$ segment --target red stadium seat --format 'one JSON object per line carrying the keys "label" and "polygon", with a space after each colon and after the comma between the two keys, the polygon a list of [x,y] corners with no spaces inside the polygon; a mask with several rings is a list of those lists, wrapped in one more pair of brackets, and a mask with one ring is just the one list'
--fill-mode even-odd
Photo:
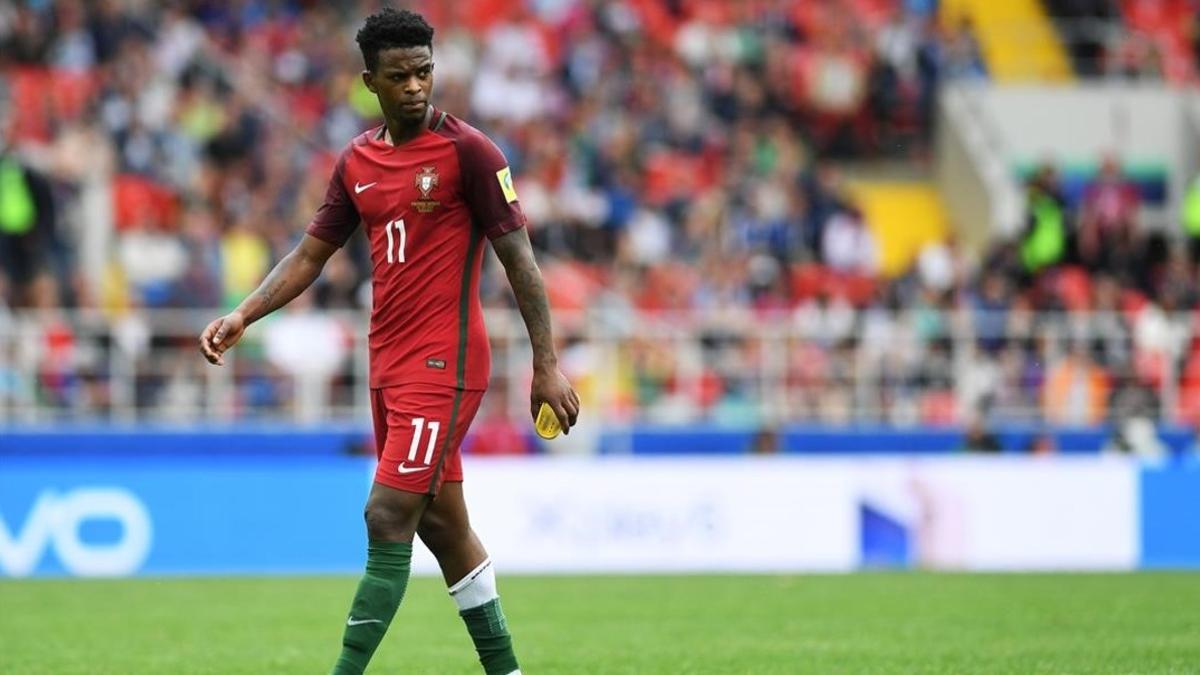
{"label": "red stadium seat", "polygon": [[599,288],[593,275],[589,273],[582,264],[566,261],[556,261],[542,266],[548,298],[553,308],[557,310],[580,311],[585,310],[592,302],[594,294]]}
{"label": "red stadium seat", "polygon": [[1127,23],[1132,30],[1142,32],[1152,36],[1156,44],[1163,53],[1165,73],[1168,80],[1179,83],[1196,81],[1197,67],[1190,46],[1187,32],[1190,28],[1192,15],[1200,10],[1192,0],[1124,0],[1121,5]]}
{"label": "red stadium seat", "polygon": [[877,29],[887,22],[888,18],[901,9],[899,0],[846,0],[845,4],[858,18],[861,23],[873,30]]}
{"label": "red stadium seat", "polygon": [[822,265],[811,263],[793,265],[791,272],[791,291],[793,303],[798,304],[816,297],[820,294],[825,287],[827,274],[826,270]]}
{"label": "red stadium seat", "polygon": [[1062,300],[1066,308],[1071,311],[1086,311],[1090,308],[1092,295],[1091,277],[1085,268],[1074,266],[1069,266],[1059,271],[1056,285],[1057,294]]}
{"label": "red stadium seat", "polygon": [[10,91],[13,118],[11,132],[16,140],[48,141],[50,137],[49,123],[52,119],[48,102],[44,94],[44,85],[47,78],[48,69],[35,67],[22,66],[11,69],[6,73]]}
{"label": "red stadium seat", "polygon": [[76,72],[33,66],[19,66],[4,72],[11,90],[13,119],[13,137],[19,140],[45,142],[50,140],[52,130],[51,122],[55,120],[76,120],[94,103],[93,99],[102,81],[96,71]]}
{"label": "red stadium seat", "polygon": [[79,72],[59,70],[49,70],[49,87],[43,84],[50,103],[59,117],[66,119],[78,119],[89,106],[102,81],[96,72]]}
{"label": "red stadium seat", "polygon": [[113,185],[113,201],[115,222],[118,230],[123,230],[140,228],[163,229],[173,229],[178,222],[179,206],[177,196],[164,186],[144,177],[131,174],[122,174],[115,179]]}

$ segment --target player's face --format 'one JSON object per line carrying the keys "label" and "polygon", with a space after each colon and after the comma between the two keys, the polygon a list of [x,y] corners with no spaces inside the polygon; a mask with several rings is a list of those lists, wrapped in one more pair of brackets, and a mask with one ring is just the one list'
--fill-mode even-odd
{"label": "player's face", "polygon": [[424,121],[432,92],[433,82],[433,65],[431,49],[427,46],[380,50],[377,68],[373,71],[365,70],[362,74],[364,83],[370,91],[376,94],[386,118],[402,122],[419,123]]}

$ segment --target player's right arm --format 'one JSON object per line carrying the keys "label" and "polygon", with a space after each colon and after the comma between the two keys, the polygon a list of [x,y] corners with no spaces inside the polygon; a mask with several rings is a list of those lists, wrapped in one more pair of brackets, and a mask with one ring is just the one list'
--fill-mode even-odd
{"label": "player's right arm", "polygon": [[200,337],[200,349],[208,361],[216,365],[223,365],[223,353],[237,343],[249,325],[285,305],[309,287],[319,275],[330,256],[339,248],[335,245],[306,234],[295,248],[276,265],[256,290],[244,299],[234,311],[213,321],[205,328]]}

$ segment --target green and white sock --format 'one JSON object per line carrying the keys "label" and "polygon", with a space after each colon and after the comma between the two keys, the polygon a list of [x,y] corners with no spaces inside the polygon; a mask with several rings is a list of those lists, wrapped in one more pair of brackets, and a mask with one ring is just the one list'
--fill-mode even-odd
{"label": "green and white sock", "polygon": [[459,612],[474,643],[486,675],[520,675],[519,666],[512,647],[512,641],[498,596],[494,568],[489,558],[461,580],[450,587],[449,592],[459,608]]}
{"label": "green and white sock", "polygon": [[370,542],[365,572],[356,591],[344,631],[342,651],[331,675],[361,675],[384,636],[403,598],[410,574],[412,543]]}

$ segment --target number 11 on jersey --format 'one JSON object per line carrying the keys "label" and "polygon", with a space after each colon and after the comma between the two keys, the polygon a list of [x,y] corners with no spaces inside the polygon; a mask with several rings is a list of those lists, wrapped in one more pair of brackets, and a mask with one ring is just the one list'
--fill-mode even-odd
{"label": "number 11 on jersey", "polygon": [[[406,231],[405,224],[403,219],[396,219],[388,222],[385,228],[387,239],[387,261],[390,265],[394,262],[401,263],[405,263]],[[393,227],[397,232],[393,236]],[[393,248],[395,248],[395,254],[393,254]]]}

